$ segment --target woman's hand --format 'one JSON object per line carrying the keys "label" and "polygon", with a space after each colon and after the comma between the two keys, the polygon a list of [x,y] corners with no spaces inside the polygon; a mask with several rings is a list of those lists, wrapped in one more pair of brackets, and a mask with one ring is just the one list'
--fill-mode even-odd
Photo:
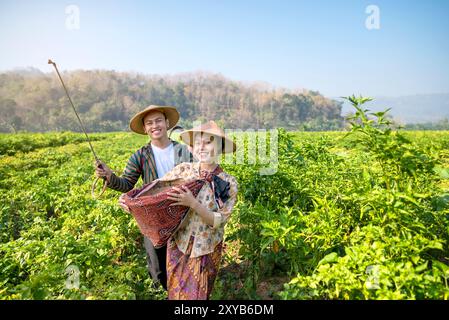
{"label": "woman's hand", "polygon": [[215,217],[214,212],[210,211],[196,199],[188,188],[184,186],[183,188],[174,187],[173,189],[179,193],[166,193],[169,195],[168,199],[177,201],[169,206],[181,205],[192,208],[208,225],[213,226]]}
{"label": "woman's hand", "polygon": [[129,213],[130,213],[130,210],[128,206],[124,203],[124,199],[123,198],[125,195],[124,194],[120,196],[119,199],[119,203],[120,205],[123,209],[124,210]]}
{"label": "woman's hand", "polygon": [[171,206],[179,205],[193,208],[197,201],[191,192],[186,186],[182,186],[181,188],[175,187],[172,188],[178,193],[167,193],[169,201],[170,200],[172,200],[176,202],[170,205]]}

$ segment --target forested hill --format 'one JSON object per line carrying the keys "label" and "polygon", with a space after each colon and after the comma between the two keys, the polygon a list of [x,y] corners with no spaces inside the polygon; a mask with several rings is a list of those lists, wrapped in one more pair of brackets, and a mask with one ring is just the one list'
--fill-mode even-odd
{"label": "forested hill", "polygon": [[[344,123],[341,114],[341,103],[324,97],[317,92],[304,90],[291,90],[275,88],[265,84],[247,84],[230,80],[218,74],[200,72],[167,76],[119,72],[103,70],[80,70],[61,73],[79,113],[89,131],[115,131],[128,130],[128,124],[131,116],[151,104],[176,106],[181,114],[182,119],[181,125],[187,126],[196,120],[213,119],[227,128],[270,128],[282,126],[291,129],[297,129],[308,125],[319,126],[323,129],[338,129]],[[65,130],[76,131],[80,130],[74,113],[70,106],[55,72],[43,73],[36,69],[26,69],[0,73],[0,132],[27,131],[60,131]]]}

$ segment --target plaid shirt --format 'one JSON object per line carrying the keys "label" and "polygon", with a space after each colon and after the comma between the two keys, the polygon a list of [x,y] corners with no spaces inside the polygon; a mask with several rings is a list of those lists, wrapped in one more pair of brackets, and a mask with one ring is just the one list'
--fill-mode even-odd
{"label": "plaid shirt", "polygon": [[[143,184],[147,184],[158,178],[156,167],[154,156],[151,145],[151,143],[149,143],[136,151],[129,159],[123,174],[120,178],[113,173],[107,187],[124,193],[133,189],[139,178],[142,176]],[[169,140],[173,143],[174,155],[174,161],[175,165],[185,162],[193,162],[193,157],[188,150],[187,145],[176,142],[177,141]]]}

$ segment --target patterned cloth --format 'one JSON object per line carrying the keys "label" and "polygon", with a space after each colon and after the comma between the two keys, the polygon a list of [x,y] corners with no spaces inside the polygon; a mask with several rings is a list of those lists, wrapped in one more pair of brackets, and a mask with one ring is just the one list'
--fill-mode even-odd
{"label": "patterned cloth", "polygon": [[[125,169],[121,177],[117,177],[114,173],[111,177],[108,187],[121,192],[127,192],[133,189],[139,178],[142,176],[143,184],[147,184],[158,178],[157,170],[151,143],[149,143],[132,154],[128,161]],[[184,162],[193,162],[193,157],[185,144],[181,144],[170,139],[173,145],[174,157],[175,166]]]}
{"label": "patterned cloth", "polygon": [[155,180],[154,182],[139,189],[132,190],[122,196],[123,201],[128,207],[131,213],[134,217],[142,234],[149,238],[156,249],[165,245],[169,239],[177,229],[188,212],[189,208],[184,206],[169,206],[176,201],[168,199],[168,192],[176,192],[172,186],[184,186],[188,188],[196,198],[198,193],[206,181],[204,180],[192,180],[187,182],[179,180],[172,181],[174,183]]}
{"label": "patterned cloth", "polygon": [[195,198],[205,183],[209,183],[211,187],[219,197],[220,201],[229,199],[229,184],[216,176],[223,171],[218,165],[213,172],[203,172],[200,179],[195,179],[188,181],[180,179],[159,181],[161,180],[155,180],[154,182],[139,189],[135,189],[125,194],[121,197],[124,203],[129,207],[130,211],[136,220],[142,233],[150,239],[155,247],[158,248],[165,245],[169,237],[175,232],[185,216],[189,208],[184,206],[171,206],[175,201],[169,199],[168,193],[177,192],[172,188],[175,186],[181,187],[182,186],[187,187],[192,193]]}
{"label": "patterned cloth", "polygon": [[177,247],[176,242],[171,239],[167,247],[167,278],[168,296],[169,300],[205,300],[209,299],[219,268],[222,252],[222,242],[220,242],[212,253],[198,257],[192,258],[190,255],[194,241],[193,236],[190,240],[185,254]]}
{"label": "patterned cloth", "polygon": [[[186,254],[191,237],[195,237],[190,255],[193,259],[213,252],[216,246],[223,241],[224,231],[224,227],[230,216],[236,201],[237,193],[237,181],[234,177],[224,172],[222,172],[215,176],[230,184],[223,189],[213,188],[214,184],[205,184],[198,194],[197,199],[204,206],[214,213],[214,222],[213,226],[208,225],[197,213],[190,209],[187,214],[186,221],[180,227],[173,237],[180,251]],[[201,179],[202,174],[199,169],[200,164],[198,162],[194,163],[189,163],[185,162],[178,165],[159,180],[163,181],[165,180],[182,179],[186,180],[197,179]],[[214,194],[224,192],[228,194],[228,198],[224,197],[221,201]]]}

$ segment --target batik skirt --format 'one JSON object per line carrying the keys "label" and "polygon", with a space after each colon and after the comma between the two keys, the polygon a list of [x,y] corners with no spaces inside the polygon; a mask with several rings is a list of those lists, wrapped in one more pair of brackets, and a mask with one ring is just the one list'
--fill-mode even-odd
{"label": "batik skirt", "polygon": [[220,265],[222,252],[222,241],[217,245],[212,253],[198,257],[192,258],[190,256],[193,244],[193,237],[191,237],[187,250],[185,254],[178,249],[175,241],[171,238],[168,243],[167,248],[167,278],[168,300],[205,300],[209,299]]}

